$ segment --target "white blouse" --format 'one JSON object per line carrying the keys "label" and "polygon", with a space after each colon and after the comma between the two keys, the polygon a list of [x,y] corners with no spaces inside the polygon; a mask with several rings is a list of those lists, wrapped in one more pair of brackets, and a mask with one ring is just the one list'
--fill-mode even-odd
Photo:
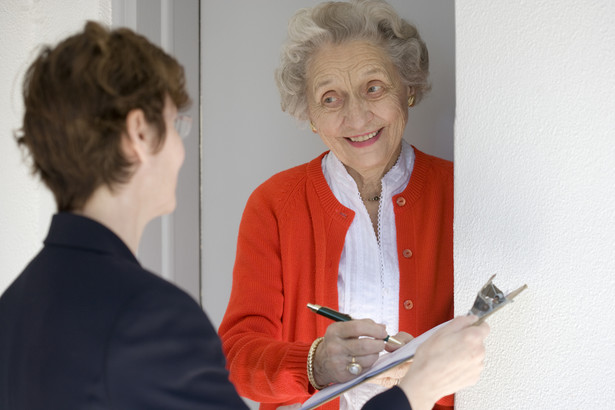
{"label": "white blouse", "polygon": [[[386,325],[387,333],[393,335],[398,332],[399,308],[399,267],[397,253],[395,218],[392,197],[404,190],[410,180],[415,158],[414,150],[406,141],[402,140],[402,149],[398,161],[382,179],[382,190],[378,213],[378,238],[376,237],[370,217],[364,205],[355,182],[339,159],[330,152],[322,159],[322,169],[327,182],[338,201],[355,212],[355,216],[346,236],[338,270],[338,296],[339,310],[350,315],[354,318],[367,318]],[[374,384],[365,383],[341,395],[340,409],[347,410],[361,408],[366,401],[387,388]]]}

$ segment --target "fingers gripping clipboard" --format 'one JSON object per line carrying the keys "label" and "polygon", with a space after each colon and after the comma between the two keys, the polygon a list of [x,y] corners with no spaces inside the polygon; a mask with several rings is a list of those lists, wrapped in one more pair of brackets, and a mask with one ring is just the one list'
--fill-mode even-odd
{"label": "fingers gripping clipboard", "polygon": [[[416,337],[409,342],[392,353],[383,354],[374,364],[374,365],[362,374],[348,382],[331,385],[321,390],[313,395],[301,406],[300,410],[311,410],[337,397],[341,394],[374,377],[381,373],[405,362],[412,360],[418,347],[434,333],[449,322],[445,322]],[[478,316],[479,318],[475,325],[482,323],[485,319],[508,304],[510,304],[517,295],[527,288],[526,284],[513,291],[506,294],[499,289],[493,282],[494,274],[479,291],[472,307],[468,313]]]}

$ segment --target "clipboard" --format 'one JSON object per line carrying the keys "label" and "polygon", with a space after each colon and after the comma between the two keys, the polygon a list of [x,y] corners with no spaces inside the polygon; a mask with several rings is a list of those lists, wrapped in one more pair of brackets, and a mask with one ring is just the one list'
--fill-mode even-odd
{"label": "clipboard", "polygon": [[[405,362],[412,360],[418,347],[434,333],[449,322],[449,320],[427,331],[393,352],[381,355],[372,366],[363,373],[350,381],[331,385],[317,392],[301,405],[300,410],[310,410],[320,406],[336,398],[343,393],[388,370]],[[512,292],[505,294],[493,284],[494,274],[479,291],[472,307],[468,313],[476,315],[480,318],[474,325],[480,324],[488,317],[505,306],[511,303],[516,296],[528,287],[525,284]]]}

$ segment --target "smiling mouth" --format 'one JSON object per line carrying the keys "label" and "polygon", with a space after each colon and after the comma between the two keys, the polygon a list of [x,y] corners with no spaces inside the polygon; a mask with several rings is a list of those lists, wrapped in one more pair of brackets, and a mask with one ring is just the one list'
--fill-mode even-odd
{"label": "smiling mouth", "polygon": [[378,135],[381,130],[378,130],[376,131],[356,137],[349,137],[348,139],[353,142],[363,142],[368,140]]}

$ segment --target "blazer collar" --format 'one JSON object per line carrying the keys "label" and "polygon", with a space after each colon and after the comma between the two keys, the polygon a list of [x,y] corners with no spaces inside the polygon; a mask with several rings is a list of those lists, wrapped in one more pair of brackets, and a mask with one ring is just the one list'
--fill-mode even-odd
{"label": "blazer collar", "polygon": [[48,246],[56,246],[81,249],[98,253],[108,254],[122,258],[140,265],[136,258],[124,242],[114,233],[109,229],[98,222],[86,217],[67,212],[61,212],[53,216],[48,234],[43,243]]}

